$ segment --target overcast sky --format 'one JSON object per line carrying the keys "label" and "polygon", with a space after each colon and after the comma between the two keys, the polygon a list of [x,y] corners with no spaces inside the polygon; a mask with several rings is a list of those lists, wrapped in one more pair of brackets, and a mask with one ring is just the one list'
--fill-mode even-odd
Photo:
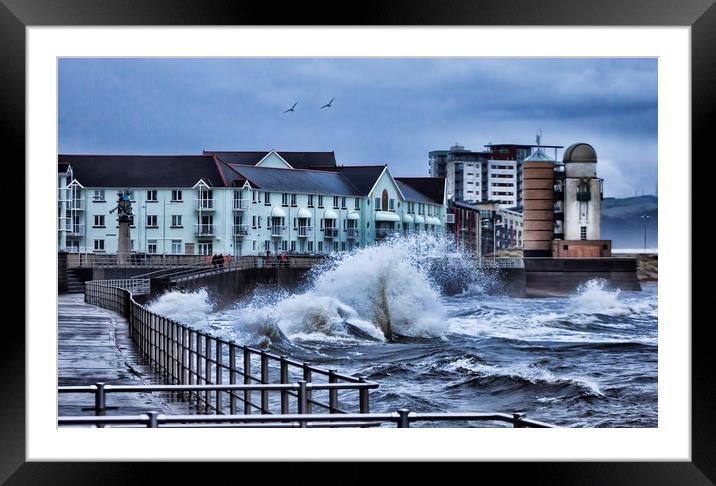
{"label": "overcast sky", "polygon": [[[577,141],[593,144],[599,157],[598,174],[605,179],[605,196],[628,196],[654,193],[657,179],[657,60],[651,59],[153,59],[62,59],[59,63],[59,150],[64,153],[135,154],[196,154],[204,149],[223,150],[335,151],[339,164],[389,164],[394,175],[426,176],[428,151],[447,148],[457,142],[471,150],[481,150],[486,143],[533,143],[537,128],[543,129],[542,144],[566,146]],[[318,109],[334,97],[333,108]],[[281,113],[297,101],[296,112]]]}

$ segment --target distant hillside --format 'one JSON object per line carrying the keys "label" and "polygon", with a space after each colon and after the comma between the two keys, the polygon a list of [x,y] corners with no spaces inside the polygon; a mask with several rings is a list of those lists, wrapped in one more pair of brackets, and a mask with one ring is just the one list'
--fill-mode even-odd
{"label": "distant hillside", "polygon": [[605,198],[602,203],[601,222],[601,234],[603,239],[612,239],[614,248],[642,248],[644,244],[644,229],[642,215],[647,215],[647,248],[658,248],[658,198],[654,196],[638,196],[640,197],[616,198]]}

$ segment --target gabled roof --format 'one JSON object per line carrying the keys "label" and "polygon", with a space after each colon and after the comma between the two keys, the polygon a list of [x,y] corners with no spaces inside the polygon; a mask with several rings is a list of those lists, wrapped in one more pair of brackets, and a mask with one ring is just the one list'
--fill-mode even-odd
{"label": "gabled roof", "polygon": [[[328,169],[336,167],[336,161],[334,152],[302,152],[276,151],[276,153],[288,163],[293,169]],[[214,155],[226,163],[234,165],[242,165],[255,166],[272,151],[218,151],[204,150],[203,155]]]}
{"label": "gabled roof", "polygon": [[374,166],[339,166],[335,169],[346,178],[363,195],[368,195],[383,172],[386,166],[386,165]]}
{"label": "gabled roof", "polygon": [[[407,186],[412,190],[411,194],[416,192],[424,197],[428,198],[429,202],[439,204],[443,204],[445,192],[445,178],[441,177],[396,177],[395,179],[402,191],[403,187]],[[403,190],[406,199],[415,200],[405,192]]]}
{"label": "gabled roof", "polygon": [[183,155],[162,156],[130,155],[79,155],[59,154],[57,164],[70,164],[73,169],[74,178],[86,187],[192,187],[202,178],[213,186],[224,186],[221,164],[211,156]]}
{"label": "gabled roof", "polygon": [[361,196],[361,194],[342,174],[332,171],[304,170],[298,169],[290,170],[275,168],[246,166],[237,164],[228,164],[235,172],[250,182],[252,186],[265,191],[310,193],[330,195]]}

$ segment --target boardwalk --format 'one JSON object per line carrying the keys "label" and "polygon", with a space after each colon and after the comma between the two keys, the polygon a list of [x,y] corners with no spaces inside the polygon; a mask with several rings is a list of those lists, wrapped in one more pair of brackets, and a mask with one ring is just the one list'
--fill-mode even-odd
{"label": "boardwalk", "polygon": [[[152,375],[150,368],[141,364],[135,347],[128,336],[126,320],[117,314],[96,306],[85,304],[83,294],[63,294],[59,296],[58,315],[58,385],[88,385],[100,382],[111,384],[154,384],[163,382]],[[170,402],[159,394],[108,394],[107,406],[119,408],[107,410],[107,414],[132,414],[153,410],[176,413],[192,413],[192,409],[182,402]],[[93,395],[60,394],[58,398],[59,415],[86,415],[94,412],[81,409],[93,406]]]}

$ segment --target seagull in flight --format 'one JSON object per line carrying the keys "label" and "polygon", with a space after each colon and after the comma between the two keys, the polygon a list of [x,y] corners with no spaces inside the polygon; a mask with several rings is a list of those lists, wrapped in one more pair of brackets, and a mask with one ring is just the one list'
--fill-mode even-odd
{"label": "seagull in flight", "polygon": [[335,98],[333,97],[329,102],[321,107],[321,109],[329,107],[332,107],[332,102],[333,102]]}
{"label": "seagull in flight", "polygon": [[295,102],[292,107],[284,111],[283,113],[294,112],[295,110],[295,108],[298,102]]}

